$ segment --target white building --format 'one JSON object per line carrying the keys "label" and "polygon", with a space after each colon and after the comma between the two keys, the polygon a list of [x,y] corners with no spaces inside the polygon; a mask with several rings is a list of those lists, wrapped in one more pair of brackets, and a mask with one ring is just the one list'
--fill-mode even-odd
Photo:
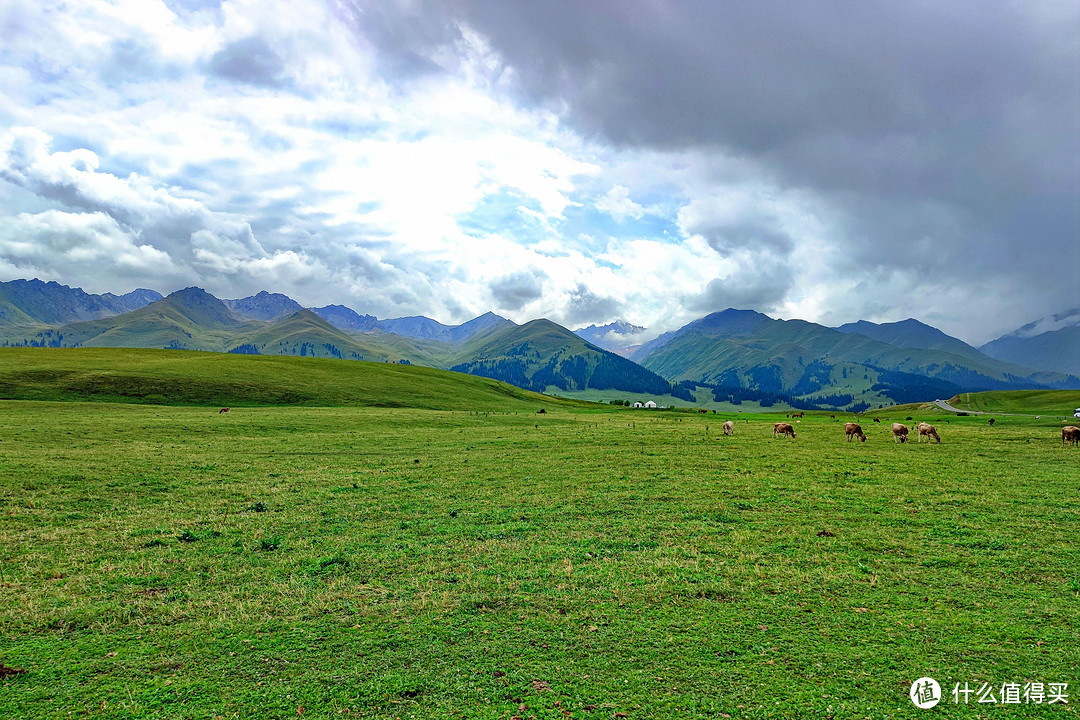
{"label": "white building", "polygon": [[644,408],[649,409],[653,409],[657,408],[657,404],[654,401],[650,400],[651,401],[647,401],[644,405]]}

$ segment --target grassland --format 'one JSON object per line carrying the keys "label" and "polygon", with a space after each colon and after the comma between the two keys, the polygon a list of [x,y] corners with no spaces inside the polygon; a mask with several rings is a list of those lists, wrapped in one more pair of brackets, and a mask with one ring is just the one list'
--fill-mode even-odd
{"label": "grassland", "polygon": [[1080,407],[1080,391],[1042,390],[1025,390],[1021,391],[997,391],[974,393],[963,393],[947,401],[954,407],[965,410],[1002,413],[1052,414],[1064,417],[1072,416],[1075,408]]}
{"label": "grassland", "polygon": [[[912,680],[930,674],[949,692],[953,683],[1066,682],[1080,688],[1080,561],[1075,490],[1080,451],[1060,446],[1058,420],[953,418],[940,411],[915,417],[937,423],[944,443],[894,445],[882,427],[864,421],[868,442],[846,444],[838,417],[808,413],[793,440],[773,440],[769,415],[738,422],[735,437],[718,438],[721,417],[548,404],[546,415],[510,396],[485,411],[374,407],[244,407],[219,417],[217,407],[0,400],[0,664],[28,671],[0,681],[0,718],[187,718],[603,718],[926,717],[906,697]],[[934,712],[940,717],[1058,717],[1075,706],[955,706],[949,695]]]}
{"label": "grassland", "polygon": [[418,366],[340,360],[275,356],[245,356],[220,353],[166,350],[93,348],[0,348],[0,399],[91,401],[178,405],[257,406],[261,405],[360,406],[517,411],[534,410],[543,405],[581,405],[569,400],[556,400],[494,380]]}

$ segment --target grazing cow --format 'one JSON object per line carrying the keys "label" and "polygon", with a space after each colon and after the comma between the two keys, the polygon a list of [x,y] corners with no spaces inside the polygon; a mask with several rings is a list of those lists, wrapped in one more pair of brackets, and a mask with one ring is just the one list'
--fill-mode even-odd
{"label": "grazing cow", "polygon": [[791,417],[794,418],[800,418],[804,417],[804,413],[802,412],[798,412],[800,413],[792,413]]}
{"label": "grazing cow", "polygon": [[990,427],[993,427],[995,424],[995,419],[990,417],[989,422]]}
{"label": "grazing cow", "polygon": [[922,442],[922,437],[926,436],[928,440],[932,437],[940,444],[941,440],[934,426],[928,424],[924,422],[920,422],[917,427],[918,435],[918,442]]}
{"label": "grazing cow", "polygon": [[849,443],[853,437],[859,437],[862,442],[866,442],[866,437],[860,425],[852,422],[847,422],[844,427],[846,437]]}
{"label": "grazing cow", "polygon": [[1062,441],[1063,447],[1067,439],[1073,447],[1077,446],[1080,441],[1080,427],[1070,425],[1062,428]]}
{"label": "grazing cow", "polygon": [[230,412],[230,408],[229,407],[225,407],[219,410],[219,415],[224,414]]}
{"label": "grazing cow", "polygon": [[880,423],[880,419],[876,417],[874,419],[873,417],[873,422],[878,423]]}
{"label": "grazing cow", "polygon": [[699,414],[707,414],[709,410],[705,409],[700,409],[698,410]]}
{"label": "grazing cow", "polygon": [[908,428],[904,425],[900,423],[893,423],[892,428],[894,439],[894,443],[898,442],[902,444],[907,442],[908,438]]}
{"label": "grazing cow", "polygon": [[734,421],[729,420],[724,423],[722,427],[723,435],[728,436],[733,436],[734,432]]}
{"label": "grazing cow", "polygon": [[795,438],[796,436],[795,430],[791,424],[778,422],[774,424],[773,438],[777,437],[781,435],[786,435]]}

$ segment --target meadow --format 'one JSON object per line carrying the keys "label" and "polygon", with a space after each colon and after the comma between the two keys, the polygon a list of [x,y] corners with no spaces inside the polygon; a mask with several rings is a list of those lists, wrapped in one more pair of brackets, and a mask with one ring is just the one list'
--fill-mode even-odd
{"label": "meadow", "polygon": [[[1058,717],[1074,708],[1080,691],[1080,514],[1075,501],[1080,450],[1060,447],[1060,418],[952,418],[939,410],[914,417],[937,424],[943,444],[894,444],[885,427],[863,419],[867,443],[845,443],[840,415],[806,414],[794,440],[771,438],[772,415],[740,415],[734,437],[719,437],[724,414],[637,411],[507,396],[502,409],[469,410],[467,399],[446,410],[399,407],[237,407],[219,416],[217,403],[199,406],[0,400],[0,665],[26,671],[0,680],[0,718],[603,718],[926,717],[907,699],[911,681],[926,674],[939,680],[947,696],[933,712],[942,717]],[[1070,682],[1070,705],[955,705],[953,684]]]}

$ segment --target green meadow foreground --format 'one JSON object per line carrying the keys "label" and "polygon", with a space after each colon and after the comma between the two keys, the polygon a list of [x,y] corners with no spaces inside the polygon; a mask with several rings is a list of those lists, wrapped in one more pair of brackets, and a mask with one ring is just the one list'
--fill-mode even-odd
{"label": "green meadow foreground", "polygon": [[[867,443],[845,443],[841,415],[806,415],[794,440],[771,438],[773,415],[743,416],[733,437],[719,437],[723,415],[613,410],[505,394],[502,406],[479,389],[454,410],[354,407],[202,407],[0,400],[0,665],[27,671],[0,680],[1,718],[250,718],[325,717],[419,718],[916,717],[1060,717],[1080,703],[1080,509],[1076,506],[1080,449],[1060,446],[1060,417],[953,418],[941,411],[903,411],[938,425],[943,444],[893,444],[884,409],[880,426],[862,417]],[[1069,705],[955,705],[950,691],[955,685],[1013,682],[1069,683]],[[946,697],[934,711],[919,711],[907,697],[911,681],[927,674],[940,682]]]}

